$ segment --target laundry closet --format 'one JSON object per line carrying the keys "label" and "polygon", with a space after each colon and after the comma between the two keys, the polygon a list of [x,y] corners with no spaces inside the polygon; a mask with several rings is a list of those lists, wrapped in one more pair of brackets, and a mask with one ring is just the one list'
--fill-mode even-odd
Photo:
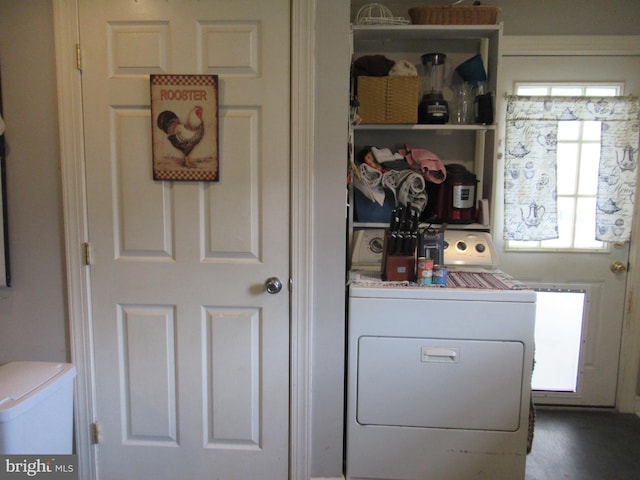
{"label": "laundry closet", "polygon": [[449,480],[523,480],[531,429],[530,383],[533,354],[536,292],[496,267],[498,263],[491,236],[491,212],[498,138],[496,116],[502,25],[496,22],[497,9],[480,7],[429,7],[409,9],[410,20],[393,16],[378,6],[364,6],[352,26],[352,54],[348,232],[350,257],[347,348],[346,476],[348,480],[445,478]]}

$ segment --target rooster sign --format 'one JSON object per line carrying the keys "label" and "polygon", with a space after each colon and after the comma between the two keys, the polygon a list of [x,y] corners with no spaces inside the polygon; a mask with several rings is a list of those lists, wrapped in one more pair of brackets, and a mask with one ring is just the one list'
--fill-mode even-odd
{"label": "rooster sign", "polygon": [[219,177],[218,133],[218,75],[150,75],[153,159],[153,180],[218,181]]}

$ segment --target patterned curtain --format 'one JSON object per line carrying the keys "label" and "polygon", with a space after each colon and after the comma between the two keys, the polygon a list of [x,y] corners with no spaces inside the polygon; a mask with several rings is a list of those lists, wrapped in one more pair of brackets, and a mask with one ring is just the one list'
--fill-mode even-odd
{"label": "patterned curtain", "polygon": [[544,240],[558,238],[558,219],[556,189],[556,153],[558,122],[567,120],[576,121],[601,121],[601,144],[596,211],[596,240],[622,242],[630,239],[636,181],[639,138],[639,104],[636,97],[553,97],[507,96],[505,178],[505,225],[504,238],[514,240]]}

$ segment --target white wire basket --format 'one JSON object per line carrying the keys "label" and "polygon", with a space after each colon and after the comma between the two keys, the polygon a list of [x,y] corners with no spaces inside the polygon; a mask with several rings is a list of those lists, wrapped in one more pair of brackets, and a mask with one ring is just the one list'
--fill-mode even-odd
{"label": "white wire basket", "polygon": [[355,20],[355,24],[360,25],[402,25],[411,23],[411,21],[402,17],[394,17],[391,11],[383,5],[378,3],[370,3],[362,6],[358,11]]}

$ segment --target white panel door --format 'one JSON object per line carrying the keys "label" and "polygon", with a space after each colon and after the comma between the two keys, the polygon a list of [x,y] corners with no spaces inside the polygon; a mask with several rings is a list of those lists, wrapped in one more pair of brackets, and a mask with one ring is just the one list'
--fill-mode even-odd
{"label": "white panel door", "polygon": [[[535,392],[536,403],[544,403],[589,406],[615,406],[622,325],[625,303],[626,272],[614,273],[611,268],[615,261],[627,266],[630,245],[620,244],[611,244],[609,250],[597,253],[585,251],[546,251],[528,252],[500,251],[501,267],[518,278],[534,284],[541,284],[555,288],[577,288],[585,290],[587,295],[585,319],[582,331],[577,388],[576,392]],[[617,57],[613,56],[574,57],[562,56],[510,56],[503,59],[502,68],[503,91],[514,94],[514,84],[530,82],[565,83],[569,85],[594,84],[623,84],[622,95],[638,92],[640,73],[640,57],[634,56]],[[499,194],[496,204],[496,246],[502,250],[503,196]],[[498,180],[497,185],[505,183]]]}
{"label": "white panel door", "polygon": [[[97,420],[102,434],[97,449],[99,479],[285,479],[288,475],[289,321],[289,128],[289,4],[288,0],[179,1],[80,0],[79,7],[83,69],[82,74],[89,232],[93,258],[90,270],[91,303]],[[153,181],[149,74],[219,74],[219,182]],[[277,295],[265,293],[265,278],[279,277],[285,286]]]}

